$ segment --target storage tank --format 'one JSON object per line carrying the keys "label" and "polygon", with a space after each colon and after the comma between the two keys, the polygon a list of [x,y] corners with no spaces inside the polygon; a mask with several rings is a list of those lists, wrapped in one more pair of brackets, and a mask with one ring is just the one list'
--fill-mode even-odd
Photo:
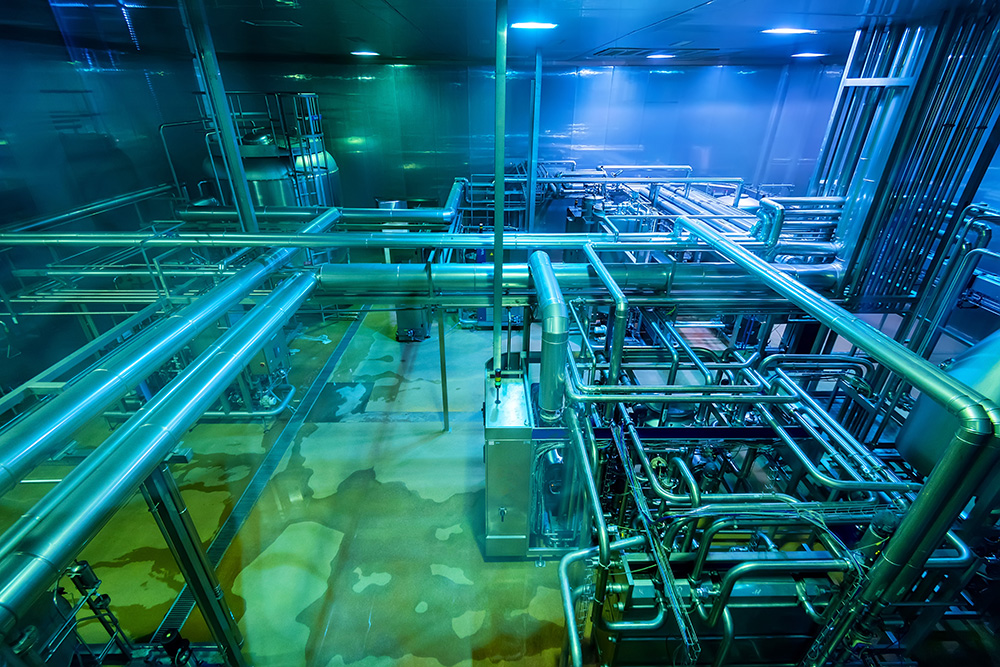
{"label": "storage tank", "polygon": [[[924,475],[928,475],[949,444],[959,425],[959,421],[931,399],[921,395],[917,400],[913,409],[901,428],[896,441],[897,449],[907,462]],[[945,369],[948,375],[995,401],[1000,400],[1000,331],[996,331],[954,359]]]}
{"label": "storage tank", "polygon": [[[252,131],[241,138],[240,150],[249,187],[255,206],[333,206],[341,203],[339,169],[333,156],[325,150],[312,148],[294,138],[277,137],[265,131]],[[225,180],[227,173],[218,143],[212,142],[211,146],[211,156],[204,161],[203,169],[213,184],[217,175],[220,182]]]}

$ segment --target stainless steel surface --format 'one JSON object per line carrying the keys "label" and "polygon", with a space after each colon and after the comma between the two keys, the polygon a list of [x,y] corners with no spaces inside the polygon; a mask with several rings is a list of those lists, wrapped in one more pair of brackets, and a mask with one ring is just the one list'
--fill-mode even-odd
{"label": "stainless steel surface", "polygon": [[180,5],[183,19],[189,29],[197,64],[213,116],[214,122],[229,178],[232,193],[244,231],[255,232],[259,229],[256,218],[230,107],[223,82],[203,0],[184,0]]}
{"label": "stainless steel surface", "polygon": [[556,422],[560,418],[563,408],[563,386],[565,379],[565,370],[569,325],[568,311],[557,279],[548,256],[544,252],[536,251],[529,259],[532,284],[537,295],[538,318],[542,323],[540,376],[538,401],[539,411],[543,422],[549,424]]}
{"label": "stainless steel surface", "polygon": [[255,353],[275,335],[307,297],[317,282],[314,276],[300,273],[284,282],[271,296],[237,323],[139,413],[125,425],[4,535],[0,565],[0,633],[9,634],[28,605],[56,581],[64,568],[174,448],[183,434],[216,399]]}
{"label": "stainless steel surface", "polygon": [[[160,323],[143,331],[105,357],[99,367],[68,387],[60,394],[0,433],[0,492],[8,491],[36,466],[66,444],[69,437],[170,358],[197,334],[215,322],[270,275],[294,258],[298,251],[289,247],[269,252],[208,292],[194,303],[176,311]],[[319,216],[303,228],[301,233],[322,232],[335,222],[339,214],[332,211]]]}
{"label": "stainless steel surface", "polygon": [[[895,439],[896,447],[908,462],[924,475],[929,474],[942,456],[951,436],[958,428],[958,420],[945,409],[928,397],[920,394]],[[997,362],[1000,357],[1000,332],[996,332],[949,362],[944,369],[949,376],[996,402],[1000,402],[1000,366]]]}

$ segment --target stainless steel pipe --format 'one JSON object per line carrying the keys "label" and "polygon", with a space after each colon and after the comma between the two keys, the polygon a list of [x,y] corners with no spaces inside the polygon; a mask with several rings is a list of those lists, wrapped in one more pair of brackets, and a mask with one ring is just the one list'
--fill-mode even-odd
{"label": "stainless steel pipe", "polygon": [[540,379],[538,403],[541,417],[547,423],[553,423],[558,420],[563,410],[566,355],[568,351],[569,325],[568,310],[555,274],[547,254],[537,250],[529,259],[531,278],[535,288],[540,319],[542,325]]}
{"label": "stainless steel pipe", "polygon": [[[264,255],[187,306],[170,315],[162,322],[134,336],[102,359],[98,368],[66,387],[64,391],[0,433],[0,494],[7,492],[41,462],[65,445],[71,435],[112,404],[175,354],[199,333],[215,322],[276,270],[288,263],[299,251],[293,248],[280,248]],[[331,211],[318,217],[299,233],[308,234],[324,231],[338,218],[339,212]]]}
{"label": "stainless steel pipe", "polygon": [[263,345],[275,335],[306,299],[316,284],[315,275],[300,273],[287,280],[261,304],[245,316],[96,451],[74,470],[38,504],[21,518],[3,537],[0,562],[0,637],[9,634],[35,599],[59,579],[64,569],[97,532],[131,496],[179,442],[181,437],[213,403]]}

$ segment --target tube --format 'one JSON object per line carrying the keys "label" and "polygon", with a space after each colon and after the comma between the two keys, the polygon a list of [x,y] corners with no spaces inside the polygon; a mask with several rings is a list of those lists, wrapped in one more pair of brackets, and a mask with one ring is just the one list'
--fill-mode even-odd
{"label": "tube", "polygon": [[[558,574],[566,624],[571,663],[573,667],[582,667],[582,650],[580,637],[576,629],[576,618],[573,593],[569,581],[569,567],[575,562],[598,555],[599,547],[593,547],[569,553],[562,557],[559,563]],[[621,551],[626,549],[646,545],[646,539],[645,535],[637,535],[626,539],[615,541],[608,546],[610,551]]]}
{"label": "tube", "polygon": [[[0,494],[6,493],[46,458],[63,446],[73,433],[121,397],[180,350],[199,333],[215,322],[276,270],[290,261],[299,251],[293,248],[282,248],[267,253],[189,305],[175,312],[161,325],[152,327],[136,335],[102,359],[99,367],[70,385],[61,393],[0,433]],[[338,218],[339,212],[333,210],[319,216],[302,230],[301,235],[324,231]]]}
{"label": "tube", "polygon": [[536,251],[529,259],[532,280],[536,290],[539,313],[542,324],[540,381],[538,402],[540,415],[545,423],[555,423],[563,410],[563,387],[565,380],[565,364],[569,334],[569,321],[567,307],[548,256],[545,252]]}
{"label": "tube", "polygon": [[0,636],[7,636],[36,598],[57,580],[66,566],[108,520],[135,492],[143,481],[164,459],[203,412],[231,382],[263,345],[282,327],[309,295],[317,282],[312,274],[300,273],[287,280],[262,303],[244,317],[166,387],[141,411],[113,435],[4,535],[0,561]]}

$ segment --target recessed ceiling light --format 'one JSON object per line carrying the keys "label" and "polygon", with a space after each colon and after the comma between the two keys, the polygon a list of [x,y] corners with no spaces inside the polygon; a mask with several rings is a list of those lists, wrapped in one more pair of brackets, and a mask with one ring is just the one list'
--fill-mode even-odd
{"label": "recessed ceiling light", "polygon": [[817,58],[826,56],[829,54],[822,53],[805,52],[801,53],[793,54],[792,57],[797,58]]}
{"label": "recessed ceiling light", "polygon": [[794,35],[813,34],[817,34],[818,31],[813,29],[787,28],[772,28],[763,30],[760,32],[767,34]]}
{"label": "recessed ceiling light", "polygon": [[361,50],[363,51],[352,51],[350,55],[359,56],[377,56],[381,55],[377,52],[371,51],[367,51]]}
{"label": "recessed ceiling light", "polygon": [[517,22],[510,25],[510,27],[516,29],[552,29],[556,28],[558,24],[545,22]]}
{"label": "recessed ceiling light", "polygon": [[646,57],[649,59],[666,59],[676,57],[672,54],[651,54]]}

